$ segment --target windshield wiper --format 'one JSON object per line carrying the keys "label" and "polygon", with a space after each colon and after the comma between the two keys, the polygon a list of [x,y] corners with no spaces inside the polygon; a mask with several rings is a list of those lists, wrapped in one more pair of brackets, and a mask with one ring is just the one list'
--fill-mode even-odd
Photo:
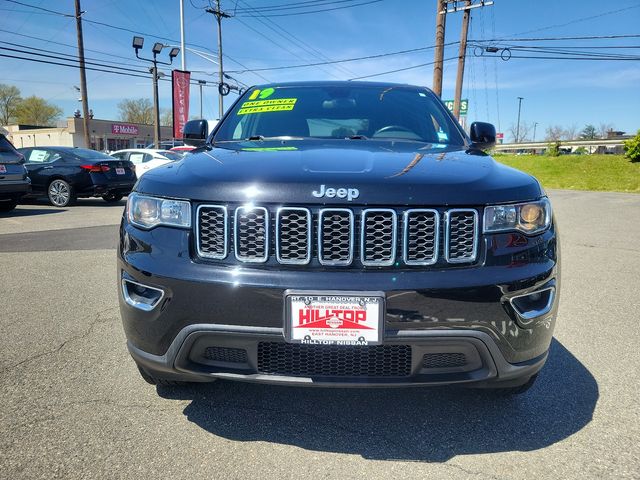
{"label": "windshield wiper", "polygon": [[249,137],[245,140],[252,141],[264,141],[265,139],[266,138],[262,135],[254,135]]}
{"label": "windshield wiper", "polygon": [[370,139],[366,136],[361,134],[356,134],[358,135],[352,135],[348,137],[347,138],[347,139],[352,140],[368,140]]}
{"label": "windshield wiper", "polygon": [[285,135],[277,136],[271,136],[267,137],[262,135],[253,135],[243,140],[247,141],[257,141],[280,140],[302,140],[306,137],[296,136]]}

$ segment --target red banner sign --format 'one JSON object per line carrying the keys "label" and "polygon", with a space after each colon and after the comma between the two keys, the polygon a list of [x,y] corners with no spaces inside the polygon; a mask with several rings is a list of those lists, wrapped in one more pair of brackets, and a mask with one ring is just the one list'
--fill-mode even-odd
{"label": "red banner sign", "polygon": [[139,129],[136,125],[122,124],[112,124],[111,128],[112,134],[125,135],[139,135]]}
{"label": "red banner sign", "polygon": [[173,103],[173,137],[179,139],[183,138],[183,132],[184,124],[188,121],[189,115],[190,72],[177,70],[172,70],[172,77]]}

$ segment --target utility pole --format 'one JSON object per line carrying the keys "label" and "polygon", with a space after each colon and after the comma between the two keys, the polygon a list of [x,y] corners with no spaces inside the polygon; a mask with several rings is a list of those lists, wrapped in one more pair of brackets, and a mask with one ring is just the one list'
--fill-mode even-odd
{"label": "utility pole", "polygon": [[459,49],[458,66],[453,111],[453,115],[460,121],[460,107],[465,64],[468,32],[470,17],[470,12],[469,8],[472,4],[472,0],[465,0],[465,9],[463,15],[463,20],[461,32],[461,36]]}
{"label": "utility pole", "polygon": [[522,100],[525,98],[521,97],[517,97],[519,102],[518,110],[517,125],[516,136],[515,143],[519,143],[520,118],[521,114],[521,108]]}
{"label": "utility pole", "polygon": [[216,9],[208,8],[204,11],[208,13],[212,13],[216,18],[218,30],[218,50],[219,82],[218,86],[219,88],[219,119],[221,119],[224,113],[223,96],[221,93],[221,87],[224,82],[222,39],[221,22],[222,18],[230,18],[230,15],[224,12],[220,8],[220,0],[216,0]]}
{"label": "utility pole", "polygon": [[441,97],[442,93],[443,64],[446,20],[446,0],[436,0],[437,7],[436,16],[436,32],[434,56],[433,84],[432,87],[433,91],[437,96]]}
{"label": "utility pole", "polygon": [[82,23],[82,14],[84,13],[81,9],[80,0],[75,0],[75,13],[77,34],[78,52],[80,75],[80,85],[82,104],[83,116],[84,138],[85,148],[91,148],[89,122],[89,112],[85,65]]}

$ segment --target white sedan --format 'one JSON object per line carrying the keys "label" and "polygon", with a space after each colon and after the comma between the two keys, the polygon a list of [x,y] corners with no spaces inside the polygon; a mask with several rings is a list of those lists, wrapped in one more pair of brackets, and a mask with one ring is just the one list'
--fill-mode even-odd
{"label": "white sedan", "polygon": [[127,160],[131,162],[135,165],[136,174],[138,178],[146,172],[152,169],[165,164],[182,159],[183,155],[179,153],[167,150],[147,149],[125,149],[111,153],[110,155],[121,160]]}

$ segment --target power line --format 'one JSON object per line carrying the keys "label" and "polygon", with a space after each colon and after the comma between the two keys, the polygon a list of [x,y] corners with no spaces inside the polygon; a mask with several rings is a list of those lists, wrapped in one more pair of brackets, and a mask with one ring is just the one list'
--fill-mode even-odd
{"label": "power line", "polygon": [[[363,76],[355,77],[348,80],[357,80],[375,77],[385,75],[387,74],[400,72],[432,65],[436,62],[428,62],[426,63],[420,64],[387,71],[377,73]],[[443,60],[443,62],[454,60],[458,60],[458,56],[453,56],[455,57],[450,57]]]}
{"label": "power line", "polygon": [[56,15],[75,18],[75,14],[69,14],[62,12],[49,9],[39,6],[29,4],[16,0],[4,0],[4,1],[32,8],[46,12],[50,14],[54,14]]}
{"label": "power line", "polygon": [[305,8],[322,7],[333,4],[351,3],[359,0],[309,0],[311,1],[306,1],[294,3],[265,6],[258,6],[247,8],[235,8],[233,13],[248,11],[250,10],[255,11],[261,10],[262,11],[273,11]]}
{"label": "power line", "polygon": [[[339,63],[344,63],[385,57],[405,54],[432,49],[436,46],[428,46],[426,47],[420,47],[398,51],[352,58],[339,60],[293,65],[274,67],[269,67],[251,70],[255,72],[299,68],[301,68],[322,65],[327,65]],[[445,46],[457,45],[459,41],[446,43]],[[246,71],[231,71],[231,73],[243,73]]]}
{"label": "power line", "polygon": [[518,42],[541,41],[551,41],[574,40],[591,40],[608,39],[631,38],[640,38],[640,34],[626,34],[622,35],[610,35],[588,36],[576,36],[554,37],[523,38],[499,38],[480,40],[470,40],[468,41],[477,43],[481,42],[485,43],[496,42]]}
{"label": "power line", "polygon": [[[269,14],[263,16],[265,17],[278,17],[293,16],[320,13],[351,8],[373,4],[382,2],[384,0],[370,0],[360,3],[343,6],[324,9],[316,10],[301,12],[287,13],[283,13]],[[256,15],[247,14],[241,15],[240,16],[251,17],[255,17]]]}

